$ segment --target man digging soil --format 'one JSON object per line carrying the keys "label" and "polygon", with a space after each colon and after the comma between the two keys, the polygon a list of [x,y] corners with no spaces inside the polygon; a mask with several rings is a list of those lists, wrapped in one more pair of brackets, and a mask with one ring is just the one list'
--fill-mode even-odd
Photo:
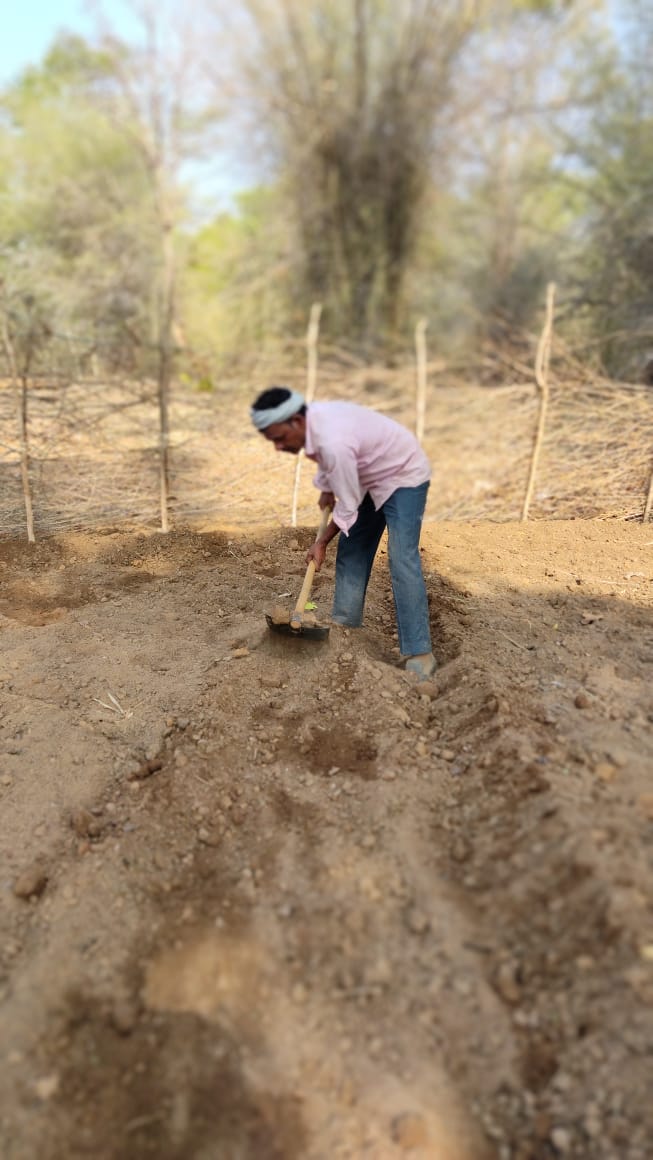
{"label": "man digging soil", "polygon": [[339,534],[336,562],[336,577],[332,619],[337,625],[361,627],[365,598],[373,563],[384,529],[388,530],[388,556],[397,621],[400,652],[406,659],[406,669],[423,681],[432,675],[436,666],[431,644],[427,596],[419,552],[419,540],[431,473],[429,462],[415,437],[406,428],[386,416],[353,403],[333,401],[306,404],[302,395],[285,387],[272,387],[258,396],[251,409],[252,423],[278,450],[297,455],[301,449],[319,466],[313,483],[320,489],[319,508],[332,508],[332,519],[307,553],[307,564],[312,559],[318,572],[324,561],[328,544]]}

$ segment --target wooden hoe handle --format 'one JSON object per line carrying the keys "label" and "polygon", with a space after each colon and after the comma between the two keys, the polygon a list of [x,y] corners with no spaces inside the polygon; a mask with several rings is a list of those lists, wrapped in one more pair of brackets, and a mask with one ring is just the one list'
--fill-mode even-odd
{"label": "wooden hoe handle", "polygon": [[[315,573],[315,563],[311,559],[307,567],[303,584],[290,619],[291,627],[297,628],[301,627],[303,617],[306,603],[309,597],[313,582]],[[328,525],[331,514],[331,510],[329,507],[322,509],[322,518],[316,536],[316,540],[325,532]]]}

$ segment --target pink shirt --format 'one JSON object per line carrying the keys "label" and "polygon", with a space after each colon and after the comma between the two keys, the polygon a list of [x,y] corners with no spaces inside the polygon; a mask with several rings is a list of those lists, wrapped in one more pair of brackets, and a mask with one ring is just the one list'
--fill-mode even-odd
{"label": "pink shirt", "polygon": [[370,496],[377,511],[399,487],[415,487],[428,481],[431,475],[430,464],[414,435],[406,428],[387,416],[362,406],[347,402],[333,401],[310,404],[307,410],[305,452],[316,460],[319,468],[313,482],[320,490],[333,492],[336,498],[333,520],[346,535],[356,521],[359,506],[367,492]]}

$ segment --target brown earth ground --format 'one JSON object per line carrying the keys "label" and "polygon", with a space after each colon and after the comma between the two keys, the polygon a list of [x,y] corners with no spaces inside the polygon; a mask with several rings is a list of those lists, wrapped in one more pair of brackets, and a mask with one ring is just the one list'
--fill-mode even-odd
{"label": "brown earth ground", "polygon": [[[400,669],[385,556],[381,553],[371,583],[366,627],[356,633],[334,628],[324,644],[270,635],[263,614],[299,589],[311,531],[204,527],[161,535],[117,528],[25,544],[0,542],[1,1039],[0,1134],[3,1160],[140,1160],[307,1160],[425,1158],[432,1160],[649,1160],[653,1154],[653,869],[653,526],[607,521],[426,525],[423,546],[439,672],[434,682],[416,686]],[[320,618],[327,615],[333,577],[331,561],[314,589]]]}

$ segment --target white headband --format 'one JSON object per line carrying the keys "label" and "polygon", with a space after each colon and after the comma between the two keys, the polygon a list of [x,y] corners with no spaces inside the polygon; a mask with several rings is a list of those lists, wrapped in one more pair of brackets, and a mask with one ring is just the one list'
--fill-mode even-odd
{"label": "white headband", "polygon": [[273,424],[286,421],[298,412],[305,403],[304,397],[296,391],[290,391],[289,398],[272,408],[259,410],[252,407],[250,412],[253,424],[261,432]]}

